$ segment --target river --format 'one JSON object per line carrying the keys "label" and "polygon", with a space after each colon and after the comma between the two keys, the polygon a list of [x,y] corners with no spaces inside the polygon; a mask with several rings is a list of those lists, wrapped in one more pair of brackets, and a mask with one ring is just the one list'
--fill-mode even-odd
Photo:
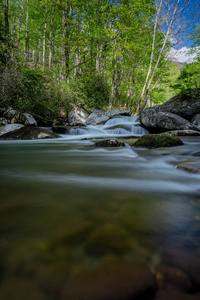
{"label": "river", "polygon": [[[188,160],[200,162],[199,153],[200,137],[183,137],[184,146],[157,149],[151,150],[134,148],[129,145],[131,140],[126,137],[132,135],[140,135],[146,133],[142,128],[138,127],[134,119],[130,119],[126,117],[102,125],[75,129],[70,134],[54,140],[0,141],[0,271],[1,279],[3,284],[17,278],[29,279],[41,282],[45,281],[41,275],[42,271],[48,266],[62,265],[61,269],[70,276],[76,275],[86,269],[94,268],[107,262],[117,261],[126,262],[146,262],[153,272],[160,263],[184,270],[196,284],[200,284],[200,174],[192,174],[177,168],[178,163]],[[120,141],[124,141],[126,146],[121,148],[97,148],[93,146],[94,141],[102,137],[115,138],[120,136]],[[30,299],[59,299],[47,288],[46,298],[38,297]],[[13,289],[13,298],[18,300]]]}

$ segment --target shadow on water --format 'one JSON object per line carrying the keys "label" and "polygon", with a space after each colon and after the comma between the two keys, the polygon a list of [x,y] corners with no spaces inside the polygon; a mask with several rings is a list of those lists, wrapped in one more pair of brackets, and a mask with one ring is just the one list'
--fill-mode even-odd
{"label": "shadow on water", "polygon": [[[177,287],[176,276],[168,274],[172,270],[181,271],[191,284],[188,289],[192,298],[192,293],[200,291],[200,213],[199,174],[191,174],[175,168],[179,162],[194,159],[193,153],[196,153],[199,147],[199,138],[184,138],[184,146],[151,150],[132,149],[127,143],[125,148],[92,148],[92,141],[68,140],[64,138],[53,141],[22,141],[2,142],[0,146],[0,189],[1,193],[0,208],[0,272],[1,278],[0,299],[5,300],[24,300],[111,299],[170,299],[171,291],[166,295],[162,296],[162,285],[158,279],[159,292],[155,295],[156,288],[148,272],[156,273],[159,265],[168,266],[166,277]],[[174,299],[194,299],[181,296],[174,292]],[[178,285],[187,286],[185,279]],[[195,155],[195,160],[199,162],[199,157]],[[148,294],[143,294],[144,290],[148,290]]]}

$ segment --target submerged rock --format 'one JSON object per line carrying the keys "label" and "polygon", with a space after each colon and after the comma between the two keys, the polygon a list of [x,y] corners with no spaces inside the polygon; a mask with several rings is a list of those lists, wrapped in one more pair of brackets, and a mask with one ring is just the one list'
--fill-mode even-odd
{"label": "submerged rock", "polygon": [[37,284],[33,281],[21,278],[13,278],[9,280],[4,282],[0,285],[0,299],[5,300],[47,300],[49,299],[39,288]]}
{"label": "submerged rock", "polygon": [[60,136],[45,129],[35,127],[31,127],[27,126],[25,127],[21,127],[20,129],[1,135],[0,139],[20,139],[24,140],[33,139],[40,139],[55,138],[59,138]]}
{"label": "submerged rock", "polygon": [[112,251],[120,253],[126,252],[129,250],[133,250],[134,246],[134,245],[128,232],[124,229],[116,224],[110,223],[109,222],[105,224],[102,224],[93,230],[89,236],[86,244],[87,252],[91,254],[96,256],[100,255],[104,255],[110,251]]}
{"label": "submerged rock", "polygon": [[61,300],[78,300],[102,300],[104,299],[109,300],[144,299],[142,300],[150,299],[151,295],[155,288],[155,279],[149,269],[147,265],[143,264],[129,263],[119,263],[103,267],[103,266],[93,270],[87,271],[81,274],[75,276],[71,278],[63,289],[61,296]]}
{"label": "submerged rock", "polygon": [[99,141],[94,143],[93,146],[98,147],[124,147],[125,145],[125,144],[116,140],[102,140],[104,141]]}
{"label": "submerged rock", "polygon": [[174,268],[162,265],[161,265],[157,268],[156,273],[156,280],[159,288],[164,289],[170,286],[172,286],[180,290],[184,291],[188,291],[192,289],[192,284],[191,280],[187,274],[181,270]]}
{"label": "submerged rock", "polygon": [[180,145],[183,145],[183,143],[179,137],[178,136],[174,136],[167,134],[146,134],[138,139],[132,146],[137,147],[142,147],[151,149],[155,148],[164,147],[168,147]]}
{"label": "submerged rock", "polygon": [[177,166],[177,168],[193,173],[200,173],[200,162],[186,162],[184,163],[185,162],[181,163]]}

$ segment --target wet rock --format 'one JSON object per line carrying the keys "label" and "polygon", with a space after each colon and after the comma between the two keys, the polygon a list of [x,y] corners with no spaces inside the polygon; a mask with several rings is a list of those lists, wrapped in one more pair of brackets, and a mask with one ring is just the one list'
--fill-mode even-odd
{"label": "wet rock", "polygon": [[120,253],[126,252],[132,249],[133,250],[134,249],[134,245],[132,241],[128,232],[121,227],[115,224],[111,223],[108,223],[101,225],[92,231],[87,240],[86,245],[87,252],[91,254],[96,256],[100,255],[104,255],[112,251]]}
{"label": "wet rock", "polygon": [[161,265],[161,266],[158,267],[156,271],[156,280],[159,288],[164,289],[165,289],[170,286],[172,286],[180,290],[184,291],[188,291],[192,289],[192,284],[191,280],[187,274],[180,270],[175,268],[169,268],[171,267]]}
{"label": "wet rock", "polygon": [[151,149],[155,148],[164,147],[168,147],[180,145],[183,145],[183,143],[179,137],[166,134],[146,134],[138,139],[132,146],[137,147],[143,147]]}
{"label": "wet rock", "polygon": [[78,275],[71,278],[63,289],[61,296],[61,300],[102,300],[104,299],[109,300],[144,299],[142,300],[149,299],[154,291],[155,287],[155,278],[151,273],[149,269],[145,264],[123,263],[115,264],[88,271]]}
{"label": "wet rock", "polygon": [[67,281],[69,276],[69,266],[63,261],[61,262],[56,262],[49,265],[46,265],[40,268],[40,269],[37,276],[37,281],[42,290],[43,290],[49,293],[49,294],[56,295],[58,296],[62,288]]}
{"label": "wet rock", "polygon": [[180,169],[193,173],[200,173],[200,163],[198,162],[186,162],[184,163],[185,162],[181,163],[176,167],[179,169]]}
{"label": "wet rock", "polygon": [[180,136],[200,136],[200,132],[195,130],[176,130],[172,131],[165,132],[163,133],[173,135]]}
{"label": "wet rock", "polygon": [[191,121],[192,123],[200,129],[200,113],[198,114],[197,114],[194,116],[193,117]]}
{"label": "wet rock", "polygon": [[93,144],[93,146],[98,147],[124,147],[125,145],[125,144],[116,140],[102,140],[104,141],[99,141]]}
{"label": "wet rock", "polygon": [[86,123],[86,121],[89,115],[90,114],[83,109],[75,105],[71,105],[73,106],[73,110],[69,112],[68,117],[68,122],[70,126],[76,126],[75,124],[79,123],[80,124],[85,125]]}
{"label": "wet rock", "polygon": [[4,282],[0,285],[0,299],[5,300],[47,300],[49,299],[39,288],[35,282],[31,281],[21,278],[22,279],[16,278],[17,279],[14,278]]}
{"label": "wet rock", "polygon": [[0,128],[0,136],[2,136],[8,133],[9,133],[13,132],[12,133],[18,130],[23,127],[24,127],[24,125],[18,124],[6,124],[5,126],[1,127]]}
{"label": "wet rock", "polygon": [[98,110],[94,110],[94,112],[90,114],[86,121],[86,124],[89,125],[94,125],[103,124],[110,119],[117,116],[130,116],[131,114],[132,113],[128,110],[112,110],[108,111]]}
{"label": "wet rock", "polygon": [[24,140],[33,139],[40,139],[55,138],[59,138],[59,135],[56,134],[49,131],[45,129],[35,127],[31,127],[27,126],[14,131],[15,132],[9,132],[0,136],[1,139],[20,139]]}

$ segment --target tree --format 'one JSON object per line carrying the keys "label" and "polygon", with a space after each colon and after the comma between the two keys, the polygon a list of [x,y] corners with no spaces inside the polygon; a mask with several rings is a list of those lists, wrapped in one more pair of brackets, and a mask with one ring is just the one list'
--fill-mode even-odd
{"label": "tree", "polygon": [[[162,59],[166,57],[166,52],[169,48],[169,40],[173,44],[174,40],[176,44],[181,45],[182,41],[183,34],[185,35],[187,34],[189,25],[191,25],[191,20],[188,16],[185,19],[185,14],[188,15],[191,8],[190,4],[191,0],[173,0],[175,1],[167,0],[155,0],[156,9],[156,13],[154,19],[154,29],[152,39],[152,47],[148,70],[145,81],[139,101],[137,106],[136,115],[138,115],[142,112],[146,105],[152,91],[156,86],[160,78],[158,73],[159,69],[159,65]],[[160,43],[160,47],[157,58],[155,60],[156,46],[156,35],[162,33],[163,37]],[[181,27],[179,25],[181,21]],[[180,38],[181,42],[178,41]],[[141,103],[144,99],[143,104]],[[161,71],[162,76],[163,71]]]}

